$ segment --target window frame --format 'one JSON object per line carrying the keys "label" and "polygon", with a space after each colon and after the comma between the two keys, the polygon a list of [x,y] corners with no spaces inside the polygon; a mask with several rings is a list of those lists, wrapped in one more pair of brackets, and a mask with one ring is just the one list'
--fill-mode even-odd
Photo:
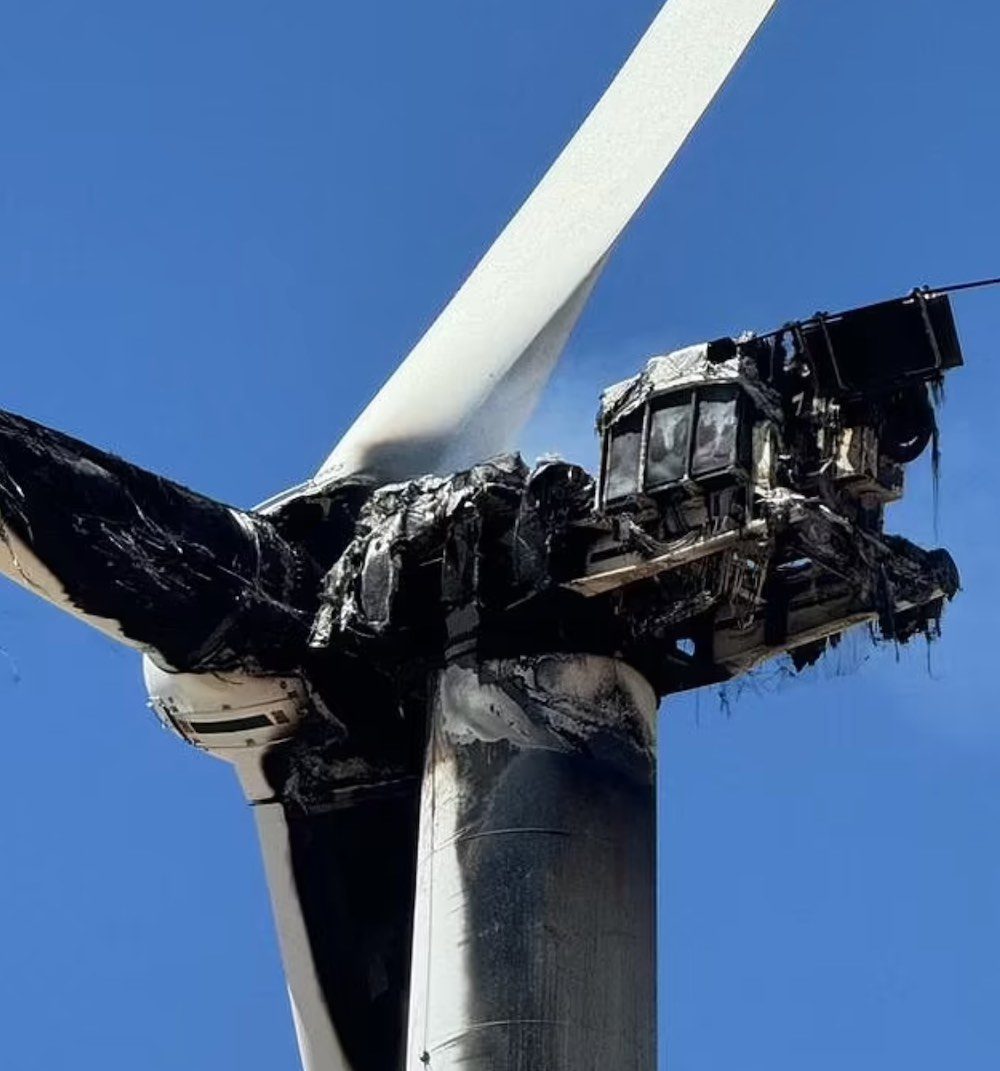
{"label": "window frame", "polygon": [[698,412],[698,387],[690,387],[671,392],[666,392],[651,398],[646,403],[647,414],[646,427],[651,430],[654,412],[671,407],[670,400],[687,395],[688,420],[687,439],[682,476],[652,484],[647,483],[648,456],[650,437],[648,432],[643,447],[643,459],[641,488],[643,493],[655,494],[682,485],[691,479],[690,471],[695,429]]}
{"label": "window frame", "polygon": [[[751,460],[747,457],[753,406],[741,384],[733,381],[703,383],[658,394],[647,399],[641,408],[641,432],[639,461],[635,491],[612,498],[608,496],[608,485],[611,444],[618,421],[607,424],[603,430],[600,481],[600,501],[603,507],[619,506],[638,496],[646,494],[655,495],[680,487],[710,483],[728,474],[745,471]],[[732,457],[727,464],[696,476],[692,474],[692,470],[701,401],[721,391],[729,393],[736,407],[736,433]],[[670,407],[670,403],[686,395],[689,408],[689,421],[683,474],[677,478],[652,484],[648,482],[648,457],[653,415],[657,410]],[[623,421],[635,419],[636,410],[619,419]]]}
{"label": "window frame", "polygon": [[[720,476],[742,468],[741,462],[746,461],[745,437],[749,413],[745,393],[738,384],[722,383],[700,385],[695,392],[696,405],[689,443],[687,478],[694,482],[712,481]],[[693,470],[697,445],[697,432],[703,403],[712,401],[724,401],[735,406],[735,430],[730,458],[724,463],[696,474]]]}
{"label": "window frame", "polygon": [[[647,402],[640,411],[632,411],[606,427],[603,438],[601,460],[600,498],[604,505],[624,503],[642,493],[645,470],[645,451],[648,438],[649,406]],[[637,462],[636,477],[633,490],[612,498],[608,496],[608,487],[611,470],[610,465],[612,444],[616,430],[623,424],[636,418],[639,415],[639,448]]]}

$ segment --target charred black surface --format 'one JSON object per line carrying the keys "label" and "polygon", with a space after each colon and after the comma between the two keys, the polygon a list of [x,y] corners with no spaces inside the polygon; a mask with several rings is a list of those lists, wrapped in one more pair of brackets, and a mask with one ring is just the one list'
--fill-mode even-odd
{"label": "charred black surface", "polygon": [[[792,324],[772,335],[719,341],[652,361],[645,372],[606,392],[600,424],[607,437],[598,508],[595,480],[575,466],[552,460],[530,471],[518,457],[501,457],[448,477],[429,477],[378,489],[357,479],[294,497],[268,515],[235,510],[24,418],[0,413],[0,523],[10,546],[26,546],[56,578],[74,606],[117,623],[124,635],[176,670],[302,673],[327,709],[337,706],[340,674],[351,696],[380,690],[390,711],[420,692],[426,671],[464,653],[493,657],[547,651],[576,651],[625,658],[643,671],[661,694],[718,681],[743,671],[764,652],[817,644],[820,609],[829,605],[847,622],[874,613],[884,638],[904,641],[919,631],[933,634],[942,604],[958,590],[957,572],[943,551],[928,553],[883,533],[884,506],[902,495],[902,467],[938,439],[929,391],[962,359],[948,298],[918,290],[908,298]],[[399,733],[350,701],[341,727],[361,753],[389,754]],[[629,475],[611,471],[624,458],[639,469]]]}
{"label": "charred black surface", "polygon": [[294,805],[286,805],[293,872],[321,988],[334,1027],[354,1071],[388,1071],[402,1066],[410,958],[419,786],[415,781],[376,789],[324,809],[304,810]]}
{"label": "charred black surface", "polygon": [[[311,639],[314,650],[345,643],[378,653],[391,662],[395,657],[411,659],[414,652],[438,661],[457,638],[444,623],[458,611],[469,611],[470,632],[478,631],[477,617],[503,614],[525,605],[583,569],[587,536],[574,523],[591,515],[594,482],[582,469],[561,462],[545,463],[531,473],[518,456],[505,456],[449,478],[429,478],[378,490],[361,511],[355,538],[325,580],[322,604]],[[567,619],[562,628],[572,631],[574,622]]]}
{"label": "charred black surface", "polygon": [[[660,696],[727,680],[785,652],[798,670],[814,663],[845,628],[867,621],[891,643],[937,634],[943,606],[959,589],[957,568],[944,550],[926,551],[883,531],[885,506],[902,495],[902,468],[938,440],[932,396],[962,355],[947,299],[918,291],[908,299],[789,325],[774,335],[724,340],[654,359],[641,374],[606,391],[600,425],[606,443],[598,481],[576,466],[551,460],[531,470],[516,456],[499,457],[456,474],[382,487],[355,480],[296,496],[266,514],[235,510],[24,418],[0,412],[0,532],[17,576],[19,550],[31,551],[79,611],[115,622],[124,637],[176,671],[290,674],[303,681],[303,721],[263,758],[265,779],[287,816],[294,878],[329,1013],[355,1071],[384,1071],[402,1062],[418,809],[430,675],[448,663],[564,653],[608,656],[634,665]],[[586,851],[620,853],[592,868],[604,875],[629,872],[631,888],[652,893],[653,788],[595,740],[568,753],[533,750],[492,762],[489,747],[467,751],[462,778],[483,786],[461,823],[483,834],[461,845],[463,879],[477,886],[471,923],[481,939],[472,1020],[488,1021],[513,973],[526,968],[525,994],[541,985],[553,932],[519,931],[515,920],[553,918],[585,934],[588,906],[617,894],[552,905],[547,877],[587,872]],[[547,1065],[554,1034],[524,1029],[475,1040],[469,1057],[527,1071]],[[521,825],[558,830],[565,816],[545,808],[571,801],[580,837],[540,837],[530,861],[498,832]],[[200,731],[233,731],[241,719],[220,718]],[[642,1023],[635,1036],[652,1038],[652,1024]]]}
{"label": "charred black surface", "polygon": [[[506,760],[492,754],[497,746],[466,750],[455,779],[480,791],[480,799],[463,814],[460,827],[466,833],[457,852],[467,895],[472,961],[465,966],[470,982],[468,1021],[475,1023],[515,1023],[519,1026],[473,1031],[461,1041],[463,1057],[475,1066],[527,1071],[553,1066],[600,1067],[600,1041],[589,1033],[601,1009],[579,1005],[588,990],[573,982],[609,969],[593,957],[607,947],[602,938],[611,911],[619,926],[632,925],[640,935],[655,933],[655,800],[651,778],[638,779],[595,755],[529,749]],[[620,1025],[633,1044],[631,1067],[649,1067],[655,1047],[655,1003],[650,990],[648,1007],[629,1008],[634,1018]],[[631,941],[616,997],[632,977],[654,977],[654,941]],[[532,827],[535,833],[517,838],[505,833]],[[566,1024],[566,1029],[552,1030],[552,1021]]]}
{"label": "charred black surface", "polygon": [[648,1068],[655,1060],[655,797],[654,698],[645,680],[618,661],[587,656],[546,654],[498,660],[458,659],[438,675],[432,702],[421,838],[421,920],[415,962],[426,973],[412,1023],[411,1044],[425,1046],[424,1063],[531,1071],[537,1068]]}
{"label": "charred black surface", "polygon": [[340,651],[330,651],[318,659],[313,651],[306,654],[301,667],[311,683],[314,700],[313,716],[303,722],[294,738],[264,755],[263,770],[276,798],[290,808],[309,813],[343,802],[351,793],[375,786],[393,786],[416,777],[421,765],[425,735],[426,673],[422,667],[403,669],[397,674]]}
{"label": "charred black surface", "polygon": [[317,697],[315,715],[301,725],[296,737],[264,756],[264,772],[287,817],[293,876],[320,985],[331,1021],[355,1071],[387,1071],[402,1066],[406,1018],[421,768],[425,729],[423,681],[406,675],[392,681],[357,659],[331,651],[319,662],[307,655],[304,666]]}
{"label": "charred black surface", "polygon": [[331,534],[337,522],[346,533],[351,527],[339,519],[323,525],[330,560],[322,561],[289,522],[289,538],[269,519],[230,508],[79,441],[13,414],[0,413],[0,519],[7,542],[13,536],[31,551],[56,578],[73,604],[88,614],[117,622],[124,636],[178,670],[217,670],[238,667],[283,671],[300,663],[316,608],[319,577],[340,550]]}
{"label": "charred black surface", "polygon": [[[313,649],[332,651],[347,645],[394,680],[416,661],[432,667],[445,658],[474,653],[479,659],[558,651],[605,655],[624,659],[641,671],[661,695],[724,681],[743,669],[720,662],[713,638],[728,625],[738,582],[731,559],[718,555],[629,584],[594,598],[569,590],[565,583],[583,572],[588,548],[601,533],[615,529],[619,546],[652,559],[663,547],[633,524],[610,521],[593,510],[594,482],[583,470],[562,462],[548,461],[532,472],[514,456],[497,459],[451,478],[431,478],[377,491],[361,511],[356,538],[327,577],[312,640]],[[800,504],[796,525],[771,517],[757,580],[758,598],[744,609],[763,623],[762,644],[778,650],[789,644],[789,616],[829,602],[844,617],[877,613],[881,637],[903,643],[918,633],[933,634],[944,603],[958,591],[958,571],[945,551],[926,552],[901,538],[866,532],[829,519],[829,510],[820,502]],[[897,615],[885,608],[902,604],[913,608]],[[814,647],[825,648],[826,639],[809,641]]]}
{"label": "charred black surface", "polygon": [[793,322],[783,330],[762,339],[761,354],[779,376],[790,348],[809,365],[818,387],[832,396],[866,398],[895,391],[908,382],[921,383],[962,365],[961,347],[948,295],[917,289],[909,296],[835,314],[818,314],[810,320]]}

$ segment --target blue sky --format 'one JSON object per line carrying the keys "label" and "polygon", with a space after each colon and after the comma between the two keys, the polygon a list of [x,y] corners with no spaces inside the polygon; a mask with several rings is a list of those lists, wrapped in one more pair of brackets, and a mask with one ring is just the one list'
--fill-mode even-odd
{"label": "blue sky", "polygon": [[[0,404],[66,430],[227,501],[246,506],[310,473],[442,305],[588,110],[659,6],[658,0],[383,0],[382,4],[183,0],[167,5],[40,0],[0,6]],[[992,344],[1000,321],[998,291],[956,302],[969,366],[948,383],[939,536],[960,562],[965,586],[934,649],[873,650],[861,639],[798,680],[758,680],[723,708],[713,692],[671,703],[661,723],[662,1033],[669,1071],[995,1068],[1000,1051],[1000,715],[995,697],[997,477],[992,465],[1000,374]],[[592,458],[591,421],[600,387],[633,372],[653,351],[942,283],[1000,272],[996,64],[1000,9],[985,0],[786,0],[619,250],[526,439],[529,449]],[[0,780],[6,788],[0,814],[0,1064],[23,1071],[86,1067],[151,1071],[274,1071],[298,1066],[251,818],[227,769],[169,739],[146,711],[136,658],[8,585],[0,591]],[[889,525],[929,545],[936,542],[928,471],[920,465]]]}

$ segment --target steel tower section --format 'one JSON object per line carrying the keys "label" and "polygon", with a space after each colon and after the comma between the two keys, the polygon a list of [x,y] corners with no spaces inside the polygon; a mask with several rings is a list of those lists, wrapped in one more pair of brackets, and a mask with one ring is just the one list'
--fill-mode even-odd
{"label": "steel tower section", "polygon": [[452,664],[438,674],[432,692],[420,819],[407,1068],[529,1071],[614,1067],[623,1071],[653,1071],[656,1053],[655,946],[655,693],[641,675],[622,661],[591,655],[544,655]]}

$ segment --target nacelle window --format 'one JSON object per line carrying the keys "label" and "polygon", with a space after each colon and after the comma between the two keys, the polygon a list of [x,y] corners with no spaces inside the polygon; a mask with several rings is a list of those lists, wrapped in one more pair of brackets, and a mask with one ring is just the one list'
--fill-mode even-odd
{"label": "nacelle window", "polygon": [[738,411],[738,398],[736,392],[727,388],[710,388],[699,393],[697,401],[697,419],[691,459],[691,475],[697,477],[723,471],[736,464],[739,426]]}
{"label": "nacelle window", "polygon": [[653,493],[687,481],[699,481],[745,468],[748,462],[751,420],[747,419],[749,403],[737,385],[713,385],[654,397],[647,406],[630,413],[606,431],[603,499],[605,504],[622,501],[643,491]]}
{"label": "nacelle window", "polygon": [[646,488],[653,488],[680,480],[686,475],[692,413],[692,394],[685,393],[678,396],[670,397],[651,410],[649,440],[647,449]]}
{"label": "nacelle window", "polygon": [[643,412],[639,411],[624,418],[611,429],[607,439],[604,480],[606,500],[623,499],[636,494],[639,488],[639,474],[642,451],[643,425]]}

